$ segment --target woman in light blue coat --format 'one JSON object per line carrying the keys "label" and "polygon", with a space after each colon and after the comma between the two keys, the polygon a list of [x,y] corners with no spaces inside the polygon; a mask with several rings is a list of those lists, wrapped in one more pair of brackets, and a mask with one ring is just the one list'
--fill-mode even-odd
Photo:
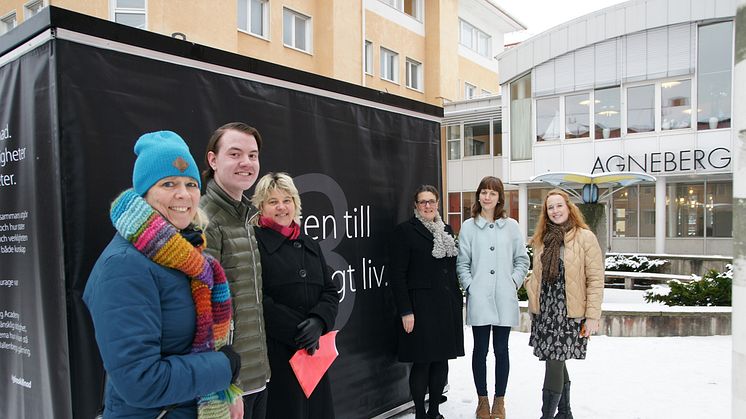
{"label": "woman in light blue coat", "polygon": [[[491,176],[481,179],[471,211],[472,218],[464,222],[459,235],[459,254],[457,260],[457,271],[461,285],[467,295],[467,325],[472,326],[474,345],[472,357],[472,370],[478,397],[477,418],[505,418],[504,398],[509,371],[508,337],[512,326],[517,326],[519,322],[519,308],[516,291],[523,284],[529,265],[529,259],[526,251],[525,240],[516,221],[507,217],[504,207],[505,201],[504,188],[500,179]],[[495,369],[495,394],[491,410],[488,397],[486,381],[486,361],[491,331],[493,335],[493,349],[496,358]]]}

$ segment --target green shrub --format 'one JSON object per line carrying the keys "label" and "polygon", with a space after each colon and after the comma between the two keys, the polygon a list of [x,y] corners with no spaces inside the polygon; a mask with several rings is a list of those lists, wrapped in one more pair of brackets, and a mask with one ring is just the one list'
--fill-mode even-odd
{"label": "green shrub", "polygon": [[527,290],[526,292],[525,286],[522,285],[517,291],[517,294],[519,301],[524,301],[528,300]]}
{"label": "green shrub", "polygon": [[688,282],[682,282],[674,280],[667,282],[670,289],[669,294],[659,294],[652,290],[645,293],[644,298],[647,302],[661,302],[669,306],[731,306],[732,302],[732,265],[728,264],[726,272],[721,273],[714,270],[710,270],[701,278]]}

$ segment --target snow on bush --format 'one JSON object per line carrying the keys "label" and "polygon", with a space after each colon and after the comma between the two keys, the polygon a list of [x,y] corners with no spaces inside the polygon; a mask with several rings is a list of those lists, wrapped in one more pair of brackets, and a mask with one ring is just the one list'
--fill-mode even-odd
{"label": "snow on bush", "polygon": [[665,259],[650,259],[644,256],[636,255],[616,255],[614,256],[610,256],[605,259],[605,270],[610,271],[637,272],[659,272],[660,268],[669,261]]}

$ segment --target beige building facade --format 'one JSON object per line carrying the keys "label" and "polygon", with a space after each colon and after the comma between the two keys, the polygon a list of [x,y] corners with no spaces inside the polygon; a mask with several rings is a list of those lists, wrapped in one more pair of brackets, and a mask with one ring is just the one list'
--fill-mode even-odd
{"label": "beige building facade", "polygon": [[490,0],[199,0],[0,0],[0,33],[6,33],[47,6],[51,5],[232,52],[440,106],[444,103],[499,93],[496,56],[503,51],[503,34],[526,28]]}

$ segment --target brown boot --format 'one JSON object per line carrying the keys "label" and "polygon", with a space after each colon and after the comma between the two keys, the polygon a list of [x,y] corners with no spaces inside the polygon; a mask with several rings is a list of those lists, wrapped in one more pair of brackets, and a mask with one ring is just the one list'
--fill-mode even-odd
{"label": "brown boot", "polygon": [[491,413],[491,418],[496,419],[506,419],[506,416],[504,404],[504,397],[494,396],[492,408]]}
{"label": "brown boot", "polygon": [[477,419],[490,419],[490,409],[489,400],[487,396],[478,396],[478,405],[475,413]]}

